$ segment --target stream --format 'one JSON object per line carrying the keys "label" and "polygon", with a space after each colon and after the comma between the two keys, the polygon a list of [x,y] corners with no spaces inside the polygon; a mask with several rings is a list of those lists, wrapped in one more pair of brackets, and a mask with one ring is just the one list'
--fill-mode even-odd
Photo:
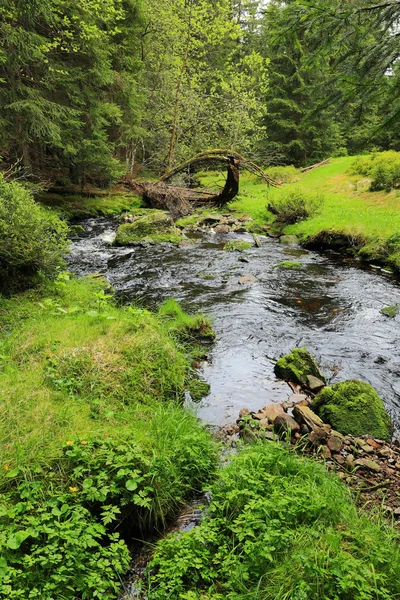
{"label": "stream", "polygon": [[[330,384],[352,378],[359,378],[374,386],[397,425],[400,417],[400,316],[390,319],[380,313],[381,307],[399,303],[399,280],[392,275],[374,272],[369,266],[332,254],[322,255],[293,246],[281,245],[277,239],[260,237],[263,246],[240,253],[223,251],[223,245],[230,239],[253,240],[249,234],[221,234],[210,231],[198,237],[195,244],[180,248],[167,244],[158,246],[121,248],[110,246],[118,224],[116,220],[98,217],[82,221],[85,232],[73,240],[68,261],[69,269],[76,274],[103,273],[123,300],[154,309],[168,297],[175,297],[189,313],[199,311],[212,316],[216,339],[201,369],[201,377],[211,385],[211,393],[197,405],[198,416],[204,421],[215,426],[233,423],[244,406],[254,411],[268,403],[285,401],[291,392],[286,383],[276,380],[273,370],[275,360],[295,347],[305,346],[315,355]],[[298,270],[285,270],[274,266],[283,261],[300,261],[303,267]],[[240,283],[240,278],[246,275],[254,276],[256,281]]]}

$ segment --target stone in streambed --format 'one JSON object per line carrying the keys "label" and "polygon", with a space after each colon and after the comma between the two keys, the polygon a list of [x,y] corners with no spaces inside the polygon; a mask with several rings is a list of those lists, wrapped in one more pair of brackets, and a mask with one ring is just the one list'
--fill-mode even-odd
{"label": "stone in streambed", "polygon": [[293,410],[293,415],[296,420],[299,424],[305,424],[311,430],[324,427],[324,423],[321,418],[312,411],[308,406],[300,405],[296,405]]}
{"label": "stone in streambed", "polygon": [[263,415],[273,424],[276,418],[277,417],[286,413],[283,408],[280,404],[267,404],[262,411]]}
{"label": "stone in streambed", "polygon": [[285,433],[290,431],[292,436],[296,433],[300,433],[300,427],[296,420],[286,413],[277,416],[274,421],[274,430],[280,433]]}
{"label": "stone in streambed", "polygon": [[136,219],[131,223],[125,223],[119,226],[117,232],[115,242],[116,245],[129,245],[144,241],[148,241],[149,243],[168,242],[179,243],[182,238],[179,229],[175,227],[174,221],[168,214],[160,211],[151,213]]}
{"label": "stone in streambed", "polygon": [[354,465],[362,467],[375,472],[379,472],[382,470],[380,466],[374,461],[370,459],[366,458],[361,458],[354,461]]}
{"label": "stone in streambed", "polygon": [[284,380],[293,382],[304,386],[308,385],[307,377],[311,375],[325,383],[326,379],[320,370],[313,356],[304,348],[294,348],[291,353],[279,359],[275,365],[274,370],[277,377]]}
{"label": "stone in streambed", "polygon": [[302,268],[302,263],[301,263],[297,261],[283,261],[279,263],[278,263],[273,266],[274,269],[277,268],[289,270],[297,270]]}
{"label": "stone in streambed", "polygon": [[223,249],[226,251],[231,252],[242,252],[245,250],[251,249],[252,248],[252,244],[250,242],[237,240],[230,240],[225,244]]}
{"label": "stone in streambed", "polygon": [[393,306],[388,306],[381,309],[380,312],[384,315],[390,318],[392,318],[396,317],[399,312],[400,308],[398,305],[391,305]]}
{"label": "stone in streambed", "polygon": [[257,278],[251,275],[245,275],[241,277],[240,276],[238,283],[242,285],[254,283],[258,281]]}
{"label": "stone in streambed", "polygon": [[311,392],[316,393],[318,392],[325,387],[325,383],[318,378],[313,375],[307,375],[306,379],[307,381],[307,387]]}
{"label": "stone in streambed", "polygon": [[331,424],[336,430],[345,435],[352,435],[359,436],[366,435],[387,440],[391,437],[392,424],[382,401],[372,386],[358,380],[349,380],[324,388],[314,399],[314,409],[324,422]]}

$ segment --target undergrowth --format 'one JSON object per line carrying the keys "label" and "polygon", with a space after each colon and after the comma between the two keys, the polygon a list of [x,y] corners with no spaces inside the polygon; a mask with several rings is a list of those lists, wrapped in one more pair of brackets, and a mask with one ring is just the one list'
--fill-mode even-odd
{"label": "undergrowth", "polygon": [[369,600],[373,598],[384,600],[400,599],[400,552],[399,537],[395,530],[377,518],[373,521],[357,511],[348,491],[336,476],[328,473],[324,466],[298,456],[274,443],[252,445],[231,459],[212,488],[212,501],[204,521],[192,531],[172,536],[159,542],[149,569],[149,600],[302,600]]}
{"label": "undergrowth", "polygon": [[191,366],[190,345],[212,331],[206,317],[186,315],[172,299],[155,314],[141,308],[116,306],[98,281],[76,281],[63,273],[55,283],[43,289],[0,301],[1,324],[0,373],[1,402],[0,433],[2,444],[0,450],[0,598],[62,600],[81,598],[114,598],[129,564],[128,542],[149,529],[163,526],[187,496],[212,478],[216,464],[216,446],[194,416],[180,405],[195,376]]}

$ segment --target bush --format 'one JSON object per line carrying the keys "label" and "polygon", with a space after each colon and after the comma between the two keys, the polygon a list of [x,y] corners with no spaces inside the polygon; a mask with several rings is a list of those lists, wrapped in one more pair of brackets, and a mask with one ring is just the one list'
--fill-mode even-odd
{"label": "bush", "polygon": [[368,156],[358,158],[353,164],[350,172],[353,174],[360,174],[371,178],[370,190],[375,191],[384,190],[388,192],[393,188],[398,188],[400,185],[400,152],[388,151],[387,152],[375,153]]}
{"label": "bush", "polygon": [[7,182],[0,174],[0,289],[6,289],[10,287],[25,287],[32,284],[38,274],[42,273],[52,278],[63,263],[63,256],[67,249],[67,226],[58,217],[37,204],[28,190],[20,184],[15,182]]}
{"label": "bush", "polygon": [[150,599],[155,600],[175,599],[234,600],[260,599],[265,600],[366,600],[371,598],[390,600],[400,596],[400,553],[399,536],[392,527],[377,523],[357,512],[348,491],[338,478],[328,473],[324,467],[308,459],[303,459],[274,443],[253,445],[231,460],[212,489],[212,502],[206,518],[191,531],[168,537],[159,543],[150,566]]}
{"label": "bush", "polygon": [[270,202],[268,206],[268,210],[275,215],[278,222],[285,224],[293,224],[299,221],[310,217],[316,213],[320,208],[323,202],[323,197],[319,195],[311,195],[300,189],[286,190]]}
{"label": "bush", "polygon": [[186,494],[212,478],[216,463],[216,449],[208,434],[197,424],[195,418],[172,406],[158,409],[146,429],[153,442],[150,450],[132,440],[111,439],[99,441],[67,440],[62,455],[52,467],[10,471],[10,490],[3,494],[0,501],[1,524],[0,529],[0,597],[18,600],[37,598],[41,600],[87,598],[101,598],[105,600],[117,597],[121,578],[128,570],[130,558],[127,542],[141,535],[144,529],[163,525],[167,517],[173,515]]}

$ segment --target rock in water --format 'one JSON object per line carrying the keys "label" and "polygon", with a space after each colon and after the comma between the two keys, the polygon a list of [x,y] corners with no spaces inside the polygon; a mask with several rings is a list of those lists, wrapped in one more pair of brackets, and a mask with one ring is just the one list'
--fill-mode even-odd
{"label": "rock in water", "polygon": [[357,436],[368,435],[377,438],[388,440],[391,435],[392,425],[382,401],[372,386],[358,380],[349,380],[325,388],[315,397],[313,406],[323,421],[329,423],[336,430],[345,435],[349,434]]}
{"label": "rock in water", "polygon": [[391,305],[393,306],[389,306],[382,308],[380,312],[386,316],[390,318],[393,318],[399,313],[400,307],[396,305]]}
{"label": "rock in water", "polygon": [[306,387],[310,387],[307,380],[308,376],[313,376],[325,384],[326,380],[314,358],[305,348],[295,348],[291,353],[278,360],[274,369],[276,376],[281,379],[294,382]]}
{"label": "rock in water", "polygon": [[181,239],[180,231],[176,228],[174,222],[168,214],[160,211],[153,212],[142,217],[136,219],[131,223],[126,223],[119,226],[117,232],[115,242],[116,245],[128,245],[137,243],[142,241],[155,242],[170,242],[178,243]]}

